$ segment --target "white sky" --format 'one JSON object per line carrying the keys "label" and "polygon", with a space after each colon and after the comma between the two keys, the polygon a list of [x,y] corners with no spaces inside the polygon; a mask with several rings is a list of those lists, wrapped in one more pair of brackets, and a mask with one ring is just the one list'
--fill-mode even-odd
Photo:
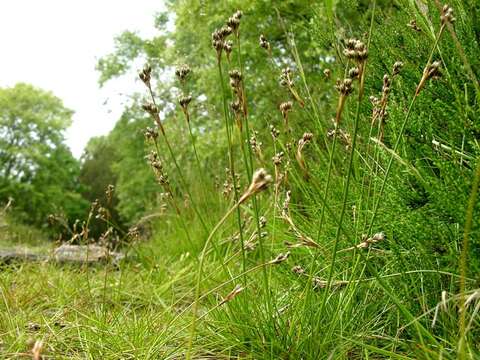
{"label": "white sky", "polygon": [[127,94],[143,90],[134,73],[106,84],[101,90],[98,84],[98,74],[95,69],[97,59],[113,50],[113,38],[125,30],[138,31],[141,36],[152,36],[155,32],[153,22],[155,13],[164,9],[162,0],[0,0],[0,87],[12,86],[18,82],[26,82],[52,92],[64,101],[65,106],[75,111],[72,127],[67,130],[67,143],[78,158],[90,137],[109,133],[121,113]]}

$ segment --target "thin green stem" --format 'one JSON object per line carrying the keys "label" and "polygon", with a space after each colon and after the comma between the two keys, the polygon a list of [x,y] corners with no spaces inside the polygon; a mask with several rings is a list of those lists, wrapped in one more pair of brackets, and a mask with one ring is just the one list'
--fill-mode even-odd
{"label": "thin green stem", "polygon": [[[205,231],[207,231],[207,227],[205,222],[199,210],[188,186],[183,175],[183,173],[179,166],[172,148],[169,142],[163,127],[160,119],[158,114],[156,120],[161,131],[160,131],[164,139],[173,162],[179,175],[179,178],[182,186],[187,193],[190,199],[192,206],[200,221]],[[157,107],[154,95],[150,85],[148,88],[153,104]]]}
{"label": "thin green stem", "polygon": [[[467,264],[469,241],[469,237],[472,227],[474,210],[478,194],[478,190],[480,183],[480,159],[477,159],[477,165],[473,181],[472,188],[469,199],[466,214],[466,216],[460,261],[460,294],[464,294],[466,288],[467,268]],[[459,305],[460,310],[459,325],[459,335],[458,354],[460,359],[462,360],[466,358],[465,349],[465,340],[466,334],[465,330],[466,316],[465,300],[460,296]]]}
{"label": "thin green stem", "polygon": [[191,351],[196,330],[196,324],[197,318],[198,306],[200,295],[200,286],[202,281],[203,269],[203,265],[206,257],[206,253],[209,245],[213,237],[226,220],[235,210],[239,208],[240,203],[238,201],[223,217],[215,226],[212,230],[205,243],[203,249],[201,253],[197,272],[197,276],[195,288],[195,298],[192,313],[193,311],[193,318],[192,320],[190,337],[188,343],[186,359],[188,360],[191,359]]}
{"label": "thin green stem", "polygon": [[[252,150],[248,143],[250,136],[250,128],[246,110],[243,114],[245,123],[246,139],[243,139],[241,130],[240,133],[242,151],[244,152],[245,165],[247,170],[248,178],[251,179],[253,172],[253,157]],[[259,209],[256,196],[254,196],[252,200],[253,204],[255,219],[256,221],[257,233],[259,244],[260,257],[262,262],[265,262],[266,257],[265,254],[264,243],[261,234],[261,230],[259,213]],[[263,277],[265,289],[267,296],[267,307],[271,313],[271,306],[269,284],[269,280],[267,270],[263,267]],[[240,70],[243,76],[243,79],[245,79],[241,54],[241,43],[239,34],[237,34],[238,54],[238,59]],[[243,101],[247,102],[244,80],[242,82]],[[247,146],[249,156],[247,159],[244,146]]]}
{"label": "thin green stem", "polygon": [[[374,206],[373,212],[369,227],[368,226],[367,234],[371,233],[378,210],[380,204],[387,180],[391,170],[393,162],[395,158],[395,154],[402,140],[405,129],[410,116],[414,105],[418,96],[418,86],[417,91],[413,97],[411,101],[398,135],[389,160],[382,183],[380,190],[377,196],[377,200]],[[443,32],[445,25],[442,25],[436,38],[428,59],[426,67],[430,64],[435,50]]]}

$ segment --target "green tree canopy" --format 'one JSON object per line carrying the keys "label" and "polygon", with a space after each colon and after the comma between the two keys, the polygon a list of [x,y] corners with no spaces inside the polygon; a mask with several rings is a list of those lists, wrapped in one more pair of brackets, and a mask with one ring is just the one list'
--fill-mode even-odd
{"label": "green tree canopy", "polygon": [[28,223],[40,224],[44,222],[48,214],[54,212],[62,212],[69,218],[73,220],[80,215],[86,204],[82,199],[78,191],[79,187],[78,182],[79,165],[64,142],[64,131],[71,123],[72,111],[64,106],[61,100],[50,93],[27,84],[19,83],[12,88],[0,88],[0,203],[11,197],[14,199],[14,208],[19,216]]}

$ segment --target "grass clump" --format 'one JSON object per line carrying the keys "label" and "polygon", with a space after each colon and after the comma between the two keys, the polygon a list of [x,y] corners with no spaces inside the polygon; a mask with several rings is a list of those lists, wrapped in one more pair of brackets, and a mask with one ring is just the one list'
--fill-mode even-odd
{"label": "grass clump", "polygon": [[[42,340],[45,353],[69,357],[136,358],[365,359],[378,358],[411,359],[479,358],[479,266],[478,187],[480,175],[478,135],[478,37],[469,14],[476,6],[467,2],[441,6],[436,2],[401,2],[401,8],[380,2],[344,2],[312,5],[308,26],[301,35],[290,30],[281,10],[277,8],[277,23],[282,41],[271,41],[267,32],[259,33],[261,56],[255,56],[251,39],[242,35],[253,33],[249,18],[261,10],[253,5],[224,18],[212,17],[211,46],[202,48],[208,70],[198,67],[200,81],[195,81],[195,66],[181,65],[176,72],[182,93],[174,111],[156,99],[155,68],[148,65],[139,74],[149,97],[143,108],[153,119],[146,148],[155,179],[164,191],[167,207],[152,229],[152,240],[132,246],[136,256],[121,263],[118,269],[98,267],[80,271],[48,264],[28,264],[4,269],[0,322],[3,342],[0,350],[9,356],[30,351],[25,345],[29,336]],[[187,87],[212,95],[212,107],[199,107]],[[185,120],[182,129],[171,120],[179,112]],[[201,91],[203,76],[208,73],[214,79]],[[188,29],[178,28],[178,38],[188,35]],[[316,46],[305,51],[304,37]],[[175,140],[181,135],[188,138],[180,147]],[[206,126],[202,119],[210,116],[214,125]],[[179,25],[185,17],[179,4]],[[264,72],[256,78],[255,64]],[[29,321],[40,325],[31,331]],[[272,91],[257,94],[266,87]]]}

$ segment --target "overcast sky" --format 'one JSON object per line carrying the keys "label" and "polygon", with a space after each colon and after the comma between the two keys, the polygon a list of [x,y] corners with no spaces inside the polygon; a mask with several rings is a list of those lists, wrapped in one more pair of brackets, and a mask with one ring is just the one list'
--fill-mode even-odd
{"label": "overcast sky", "polygon": [[0,87],[12,86],[18,82],[27,82],[44,89],[49,90],[62,99],[67,107],[75,111],[72,127],[67,132],[67,142],[75,156],[79,157],[85,145],[90,137],[109,133],[121,113],[125,94],[143,90],[134,73],[121,79],[110,82],[101,89],[98,85],[98,74],[95,70],[95,65],[98,58],[112,51],[114,36],[125,30],[136,30],[143,36],[151,36],[156,33],[153,24],[154,14],[163,9],[162,0],[0,0]]}

